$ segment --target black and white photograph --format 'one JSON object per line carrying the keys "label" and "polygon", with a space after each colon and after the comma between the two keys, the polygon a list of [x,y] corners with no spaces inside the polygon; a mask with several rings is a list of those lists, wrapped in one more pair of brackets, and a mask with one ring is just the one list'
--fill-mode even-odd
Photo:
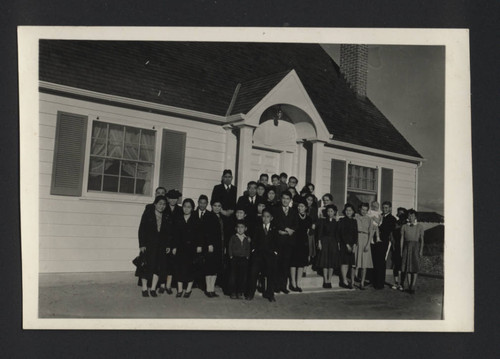
{"label": "black and white photograph", "polygon": [[[25,328],[289,330],[473,331],[473,248],[472,219],[462,205],[472,202],[470,147],[470,108],[463,99],[470,93],[467,73],[460,77],[468,63],[467,31],[428,30],[419,32],[333,29],[240,29],[231,34],[232,29],[144,29],[139,33],[127,27],[104,33],[87,29],[21,28],[20,61],[29,57],[26,73],[20,75],[21,143],[33,145],[21,150],[21,218],[36,218],[36,224],[22,227]],[[36,199],[38,206],[25,206],[28,196]]]}

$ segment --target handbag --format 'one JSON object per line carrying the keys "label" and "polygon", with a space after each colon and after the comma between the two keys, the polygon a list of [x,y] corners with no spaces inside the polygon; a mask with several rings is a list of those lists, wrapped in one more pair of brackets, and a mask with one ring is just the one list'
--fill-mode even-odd
{"label": "handbag", "polygon": [[146,257],[145,253],[141,252],[140,252],[138,256],[135,257],[132,261],[132,263],[136,266],[138,270],[141,269],[146,266]]}

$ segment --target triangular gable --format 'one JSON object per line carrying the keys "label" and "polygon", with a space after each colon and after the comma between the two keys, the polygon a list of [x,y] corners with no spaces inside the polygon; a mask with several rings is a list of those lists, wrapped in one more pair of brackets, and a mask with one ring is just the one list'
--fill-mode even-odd
{"label": "triangular gable", "polygon": [[251,109],[245,116],[245,123],[254,126],[258,126],[260,118],[264,111],[270,107],[279,104],[291,105],[299,108],[309,116],[311,123],[316,128],[316,138],[308,138],[308,140],[318,140],[327,142],[331,136],[326,126],[306,91],[295,70],[292,70],[257,103]]}

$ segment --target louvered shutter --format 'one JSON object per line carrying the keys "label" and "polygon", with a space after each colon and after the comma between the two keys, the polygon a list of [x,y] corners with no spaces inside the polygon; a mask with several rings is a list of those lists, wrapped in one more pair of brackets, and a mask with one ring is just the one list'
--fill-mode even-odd
{"label": "louvered shutter", "polygon": [[51,195],[77,196],[81,196],[83,179],[87,128],[87,124],[88,120],[87,116],[80,115],[61,112],[58,113],[55,142],[52,177],[51,184]]}
{"label": "louvered shutter", "polygon": [[344,205],[346,200],[345,196],[346,190],[346,161],[340,160],[332,159],[331,166],[331,174],[330,183],[331,181],[330,191],[333,196],[334,200],[334,204],[336,204],[338,208],[342,208]]}
{"label": "louvered shutter", "polygon": [[164,187],[168,190],[173,189],[177,189],[182,192],[183,190],[184,165],[185,159],[186,133],[164,129],[162,137],[161,157],[159,185]]}
{"label": "louvered shutter", "polygon": [[380,195],[381,202],[388,201],[392,202],[393,190],[393,169],[382,168],[381,175],[381,197]]}

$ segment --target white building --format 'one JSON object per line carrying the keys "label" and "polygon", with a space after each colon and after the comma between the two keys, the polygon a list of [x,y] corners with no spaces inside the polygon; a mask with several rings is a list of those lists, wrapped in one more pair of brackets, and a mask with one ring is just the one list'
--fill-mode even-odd
{"label": "white building", "polygon": [[144,205],[151,202],[155,187],[178,188],[185,197],[197,198],[201,193],[209,195],[226,167],[233,170],[240,195],[249,180],[256,180],[259,174],[285,172],[298,178],[300,187],[311,180],[316,186],[316,195],[331,192],[339,208],[347,201],[391,200],[394,207],[417,208],[417,172],[423,159],[366,96],[366,47],[361,45],[343,45],[340,68],[318,44],[131,42],[41,40],[40,48],[40,272],[124,271],[133,269],[131,261],[138,251],[137,231]]}

